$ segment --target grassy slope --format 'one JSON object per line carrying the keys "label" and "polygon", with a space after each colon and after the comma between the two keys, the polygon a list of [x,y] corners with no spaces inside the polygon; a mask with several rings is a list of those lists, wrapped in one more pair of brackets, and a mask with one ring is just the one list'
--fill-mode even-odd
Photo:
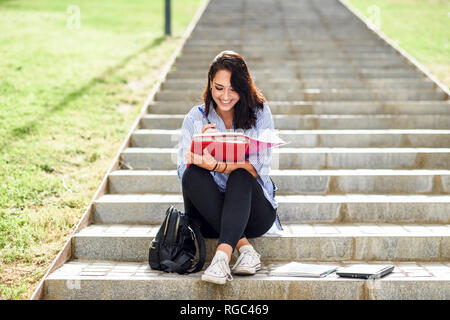
{"label": "grassy slope", "polygon": [[0,1],[0,143],[0,298],[5,299],[27,299],[84,211],[144,102],[162,67],[167,61],[202,0],[173,1],[173,38],[163,38],[163,1],[153,0],[76,1],[81,13],[80,28],[72,28],[74,15],[68,11],[69,1]]}
{"label": "grassy slope", "polygon": [[364,15],[369,18],[374,16],[374,11],[367,10],[372,6],[378,6],[380,15],[380,28],[391,40],[398,41],[398,45],[404,49],[421,63],[435,76],[448,87],[450,86],[450,1],[446,0],[347,0]]}

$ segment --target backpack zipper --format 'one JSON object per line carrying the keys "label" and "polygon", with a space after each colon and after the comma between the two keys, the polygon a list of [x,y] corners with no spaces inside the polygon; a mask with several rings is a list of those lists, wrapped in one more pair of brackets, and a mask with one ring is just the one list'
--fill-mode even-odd
{"label": "backpack zipper", "polygon": [[180,215],[178,215],[176,225],[174,237],[175,237],[174,242],[176,242],[177,238],[179,225],[180,219]]}
{"label": "backpack zipper", "polygon": [[168,214],[166,218],[165,224],[164,235],[163,233],[164,237],[166,234],[169,221],[171,214],[173,210],[173,208],[169,208],[171,209]]}

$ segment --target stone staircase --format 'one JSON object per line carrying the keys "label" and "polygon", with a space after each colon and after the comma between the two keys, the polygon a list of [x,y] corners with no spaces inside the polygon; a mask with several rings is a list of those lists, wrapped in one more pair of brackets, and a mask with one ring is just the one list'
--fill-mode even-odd
{"label": "stone staircase", "polygon": [[[448,95],[420,72],[415,66],[377,36],[337,0],[263,0],[229,1],[212,0],[208,5],[172,69],[131,137],[131,146],[121,153],[122,167],[108,174],[108,191],[94,200],[91,223],[72,236],[70,259],[44,279],[41,297],[45,299],[450,299],[450,105]],[[225,49],[235,50],[245,57],[257,85],[268,99],[279,135],[291,144],[274,150],[271,176],[278,186],[279,215],[285,229],[280,237],[264,237],[250,240],[262,255],[264,268],[253,277],[236,277],[223,287],[203,282],[200,273],[189,275],[166,274],[151,270],[147,264],[148,245],[155,235],[167,207],[172,204],[183,211],[181,187],[176,174],[177,143],[183,117],[192,106],[200,103],[209,64],[216,54]],[[272,277],[271,268],[287,261],[334,264],[344,266],[359,263],[393,263],[396,267],[393,274],[376,281],[343,279],[333,274],[321,279]],[[216,240],[207,240],[208,260],[212,256]]]}

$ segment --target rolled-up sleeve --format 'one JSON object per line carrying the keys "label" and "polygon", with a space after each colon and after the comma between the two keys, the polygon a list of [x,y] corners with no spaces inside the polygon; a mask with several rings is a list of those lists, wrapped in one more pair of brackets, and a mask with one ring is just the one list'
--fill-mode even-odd
{"label": "rolled-up sleeve", "polygon": [[[271,112],[269,106],[265,103],[264,109],[259,111],[259,114],[257,118],[256,125],[254,130],[251,134],[252,138],[260,138],[261,136],[265,136],[273,134],[274,130],[274,124]],[[257,153],[249,155],[249,161],[253,166],[257,172],[259,176],[268,176],[270,171],[270,167],[272,154],[272,149],[264,149]]]}

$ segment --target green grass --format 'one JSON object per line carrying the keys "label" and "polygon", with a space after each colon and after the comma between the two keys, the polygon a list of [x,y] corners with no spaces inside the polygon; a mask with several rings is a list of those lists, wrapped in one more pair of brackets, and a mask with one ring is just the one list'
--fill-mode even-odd
{"label": "green grass", "polygon": [[0,236],[0,299],[27,299],[82,215],[127,133],[138,114],[150,90],[179,41],[202,0],[172,0],[173,38],[163,37],[163,0],[80,0],[75,2],[80,10],[80,28],[73,28],[74,14],[68,10],[73,1],[4,1],[0,0]]}
{"label": "green grass", "polygon": [[372,6],[377,6],[379,14],[380,30],[401,47],[427,68],[427,69],[449,88],[450,86],[450,1],[444,0],[345,0],[352,4],[358,11],[371,20],[376,21],[374,12],[369,9]]}

